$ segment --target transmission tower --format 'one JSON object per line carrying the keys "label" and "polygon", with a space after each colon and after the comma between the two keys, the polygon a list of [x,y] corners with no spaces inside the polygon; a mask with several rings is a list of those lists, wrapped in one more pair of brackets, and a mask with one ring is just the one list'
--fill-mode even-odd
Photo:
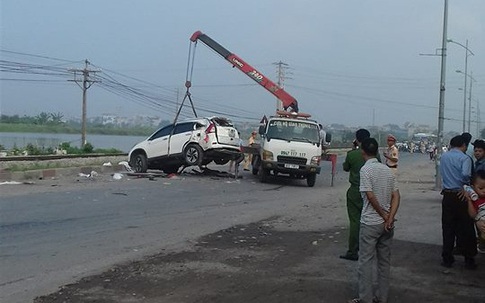
{"label": "transmission tower", "polygon": [[[289,68],[289,64],[285,63],[280,60],[279,62],[275,62],[271,64],[276,65],[277,81],[277,83],[278,87],[283,88],[284,86],[284,80],[289,79],[287,76],[287,71]],[[276,110],[282,110],[283,108],[282,103],[281,101],[277,99],[276,102]]]}
{"label": "transmission tower", "polygon": [[[81,147],[84,147],[87,142],[86,139],[87,102],[87,91],[93,84],[97,82],[101,82],[102,81],[91,78],[91,73],[95,74],[96,72],[100,72],[100,70],[93,70],[88,68],[90,63],[86,58],[85,65],[84,69],[70,69],[69,71],[74,73],[74,79],[67,81],[72,81],[76,83],[83,91],[82,100],[82,119],[81,142]],[[78,75],[82,75],[82,78],[78,78],[77,79]]]}

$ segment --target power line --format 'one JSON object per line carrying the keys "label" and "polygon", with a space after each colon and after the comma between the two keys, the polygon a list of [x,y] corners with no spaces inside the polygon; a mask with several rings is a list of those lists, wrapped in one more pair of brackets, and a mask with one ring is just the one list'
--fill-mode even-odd
{"label": "power line", "polygon": [[26,53],[15,51],[8,50],[4,49],[0,49],[1,52],[26,56],[47,59],[51,60],[60,61],[71,63],[78,63],[81,61],[75,61],[63,59],[52,57],[40,55],[38,55]]}

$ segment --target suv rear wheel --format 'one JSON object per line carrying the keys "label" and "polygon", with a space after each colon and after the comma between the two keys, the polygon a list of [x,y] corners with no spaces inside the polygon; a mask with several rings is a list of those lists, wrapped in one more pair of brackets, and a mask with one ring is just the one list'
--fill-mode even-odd
{"label": "suv rear wheel", "polygon": [[201,147],[195,144],[190,144],[185,148],[184,153],[184,158],[187,165],[193,166],[197,166],[202,164],[203,156],[203,152]]}

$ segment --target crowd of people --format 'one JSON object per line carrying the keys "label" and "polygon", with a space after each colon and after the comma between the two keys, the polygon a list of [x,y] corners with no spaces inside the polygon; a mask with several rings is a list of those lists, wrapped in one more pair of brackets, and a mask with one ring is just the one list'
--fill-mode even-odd
{"label": "crowd of people", "polygon": [[[347,302],[352,303],[384,303],[388,301],[390,278],[390,266],[391,244],[394,233],[394,221],[400,202],[400,195],[396,180],[400,149],[396,145],[396,139],[392,134],[387,137],[387,147],[383,154],[385,162],[381,163],[377,141],[371,137],[367,129],[360,129],[355,133],[354,149],[348,152],[342,167],[348,173],[350,186],[346,194],[349,225],[348,251],[339,258],[358,262],[358,297]],[[453,267],[457,255],[464,256],[464,268],[471,270],[478,268],[474,258],[478,251],[485,253],[485,140],[476,140],[470,144],[471,136],[468,132],[453,138],[441,157],[440,170],[442,178],[442,240],[441,265],[447,268]],[[436,146],[428,146],[427,150],[433,160],[436,153]],[[377,288],[372,284],[377,280]],[[472,144],[473,150],[468,149]]]}
{"label": "crowd of people", "polygon": [[[478,251],[485,252],[485,172],[484,168],[485,140],[476,140],[470,144],[472,136],[467,133],[453,137],[450,141],[449,150],[441,156],[440,171],[442,178],[442,226],[443,240],[441,265],[448,268],[453,266],[456,255],[463,255],[466,269],[476,269],[475,257]],[[471,190],[466,190],[467,186],[471,186]],[[468,147],[473,145],[473,152]],[[473,158],[470,154],[473,153]]]}

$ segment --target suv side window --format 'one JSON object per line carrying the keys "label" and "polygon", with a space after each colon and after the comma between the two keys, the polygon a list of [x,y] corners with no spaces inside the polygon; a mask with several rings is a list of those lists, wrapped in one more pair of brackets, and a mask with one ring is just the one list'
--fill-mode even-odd
{"label": "suv side window", "polygon": [[173,128],[173,125],[169,125],[164,127],[151,136],[149,140],[153,140],[158,138],[170,135],[171,132]]}
{"label": "suv side window", "polygon": [[194,122],[189,122],[185,123],[177,124],[175,127],[174,134],[178,134],[187,132],[195,130],[194,129]]}

